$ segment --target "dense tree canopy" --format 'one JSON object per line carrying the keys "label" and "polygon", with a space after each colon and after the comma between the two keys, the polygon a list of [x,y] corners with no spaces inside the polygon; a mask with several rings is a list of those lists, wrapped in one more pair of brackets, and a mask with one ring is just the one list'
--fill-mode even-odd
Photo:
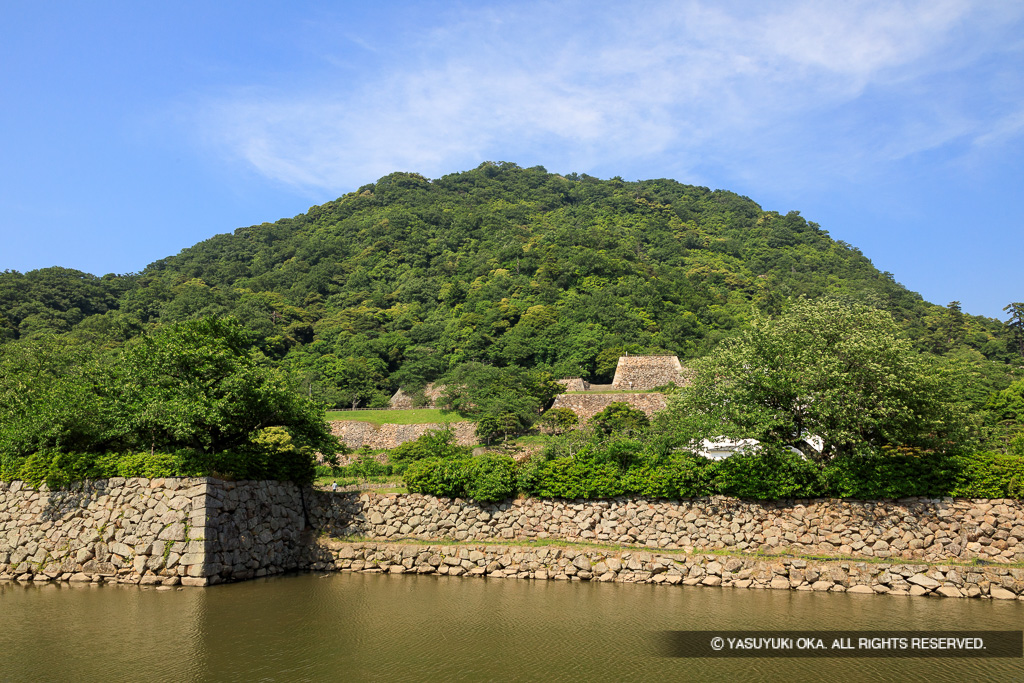
{"label": "dense tree canopy", "polygon": [[[674,425],[646,431],[644,450],[656,461],[673,453],[677,435],[748,435],[811,449],[823,458],[890,446],[941,449],[963,442],[967,408],[994,444],[1024,443],[1017,418],[1000,417],[1015,398],[991,398],[1021,378],[1023,305],[1012,303],[1005,322],[965,314],[956,300],[945,306],[929,304],[874,267],[862,253],[794,212],[766,211],[745,196],[661,179],[628,182],[487,162],[470,171],[430,180],[414,173],[394,173],[298,216],[218,235],[132,274],[96,276],[64,268],[0,273],[0,465],[3,475],[68,471],[72,454],[114,454],[119,472],[150,471],[124,454],[165,454],[179,471],[252,473],[245,463],[271,463],[282,453],[305,454],[331,445],[315,407],[381,407],[399,386],[413,394],[431,381],[449,385],[445,404],[478,421],[483,441],[529,429],[558,388],[551,379],[570,376],[608,383],[621,353],[671,352],[706,369],[693,390],[680,394]],[[639,448],[630,435],[598,450],[612,454],[600,466],[629,463]],[[244,453],[245,458],[210,460],[210,454]],[[567,428],[551,417],[551,432]],[[820,450],[806,439],[821,436]],[[614,428],[600,438],[622,437]]]}
{"label": "dense tree canopy", "polygon": [[811,302],[803,299],[794,301],[781,315],[773,318],[756,317],[743,335],[727,340],[696,365],[697,375],[692,386],[677,394],[673,409],[682,423],[691,422],[689,430],[699,437],[748,437],[791,446],[825,461],[838,455],[877,452],[885,445],[912,445],[938,449],[963,448],[968,440],[967,407],[960,404],[962,378],[947,363],[916,351],[887,312],[828,299]]}
{"label": "dense tree canopy", "polygon": [[132,341],[120,351],[104,351],[71,343],[65,338],[44,337],[0,346],[0,475],[8,479],[15,477],[57,479],[74,471],[97,471],[102,456],[108,456],[108,466],[124,455],[139,452],[177,454],[179,474],[276,475],[282,478],[309,479],[315,450],[331,455],[338,449],[319,407],[288,384],[282,373],[257,361],[243,327],[236,320],[207,318],[168,326]]}
{"label": "dense tree canopy", "polygon": [[573,174],[562,176],[509,163],[486,163],[474,170],[430,180],[413,173],[394,173],[299,216],[221,234],[153,264],[137,275],[98,277],[63,268],[0,273],[0,342],[50,333],[68,334],[88,344],[118,345],[152,327],[213,315],[234,315],[267,358],[298,376],[308,395],[336,406],[381,405],[398,386],[419,387],[468,362],[544,369],[554,374],[608,382],[621,352],[672,351],[684,359],[701,356],[746,325],[753,310],[776,315],[787,298],[833,296],[887,310],[916,347],[940,354],[974,350],[990,360],[1009,361],[1018,351],[1002,322],[962,314],[957,306],[932,306],[875,269],[858,249],[831,239],[826,231],[798,214],[766,211],[744,196],[664,179],[626,182]]}

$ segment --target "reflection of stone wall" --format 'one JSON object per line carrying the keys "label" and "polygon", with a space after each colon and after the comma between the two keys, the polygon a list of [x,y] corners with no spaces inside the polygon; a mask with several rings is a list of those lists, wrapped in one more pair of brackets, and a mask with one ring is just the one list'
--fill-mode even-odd
{"label": "reflection of stone wall", "polygon": [[[412,396],[399,388],[390,400],[389,404],[392,409],[414,409],[413,400]],[[427,408],[436,408],[438,400],[445,389],[445,385],[436,385],[433,383],[428,383],[424,389],[424,395],[428,402],[422,407]]]}
{"label": "reflection of stone wall", "polygon": [[569,408],[578,416],[581,425],[614,402],[625,402],[638,409],[650,416],[666,407],[666,399],[661,393],[634,394],[626,393],[601,394],[586,393],[582,394],[558,394],[551,408]]}
{"label": "reflection of stone wall", "polygon": [[[379,425],[367,422],[349,421],[335,421],[330,423],[334,435],[350,448],[356,449],[365,446],[374,449],[390,449],[408,441],[413,441],[429,431],[443,428],[446,425],[439,423],[415,424],[409,425],[385,424]],[[475,445],[477,441],[475,434],[475,422],[454,422],[449,424],[455,433],[456,441],[459,445]]]}
{"label": "reflection of stone wall", "polygon": [[689,382],[679,361],[676,356],[625,356],[619,358],[613,382],[613,388],[623,390],[639,390],[643,391],[671,383],[684,387]]}

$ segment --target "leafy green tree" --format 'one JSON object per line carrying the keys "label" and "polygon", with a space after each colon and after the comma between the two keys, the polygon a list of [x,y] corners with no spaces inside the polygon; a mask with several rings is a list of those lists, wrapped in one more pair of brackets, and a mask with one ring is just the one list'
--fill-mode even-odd
{"label": "leafy green tree", "polygon": [[440,399],[442,405],[478,422],[478,435],[488,443],[500,433],[506,437],[528,430],[537,420],[543,407],[565,388],[545,372],[514,367],[498,368],[473,361],[459,366],[444,379],[445,390]]}
{"label": "leafy green tree", "polygon": [[[306,481],[312,478],[315,451],[331,457],[339,447],[317,405],[294,390],[279,371],[263,365],[252,351],[242,327],[233,320],[202,319],[165,327],[135,340],[120,352],[104,352],[57,337],[13,343],[0,349],[0,473],[5,479],[32,474],[56,483],[83,476],[103,476],[119,472],[118,459],[145,451],[155,462],[173,463],[164,475],[219,474],[241,478],[270,477]],[[136,462],[133,471],[152,470]]]}
{"label": "leafy green tree", "polygon": [[958,380],[940,360],[917,354],[887,312],[833,300],[809,301],[802,299],[791,302],[787,311],[774,320],[755,316],[749,331],[720,345],[712,354],[696,363],[697,375],[692,386],[679,393],[672,406],[675,427],[695,438],[719,436],[746,437],[792,446],[823,461],[842,454],[874,452],[886,444],[930,446],[946,450],[964,446],[969,439],[964,408],[957,402]]}
{"label": "leafy green tree", "polygon": [[604,434],[621,434],[630,435],[637,434],[648,428],[649,420],[646,414],[641,410],[632,407],[628,402],[613,402],[590,419],[596,430]]}
{"label": "leafy green tree", "polygon": [[579,424],[579,419],[575,412],[568,408],[551,408],[545,412],[538,422],[543,429],[551,434],[557,435],[574,428]]}
{"label": "leafy green tree", "polygon": [[348,405],[354,410],[360,403],[379,403],[386,397],[382,389],[385,379],[386,364],[378,358],[352,357],[339,358],[331,354],[320,357],[316,364],[323,387],[323,398],[331,406]]}
{"label": "leafy green tree", "polygon": [[1019,302],[1015,302],[1007,305],[1003,310],[1009,313],[1009,318],[1005,324],[1008,331],[1011,343],[1023,359],[1024,357],[1024,303]]}
{"label": "leafy green tree", "polygon": [[215,452],[251,446],[261,430],[270,427],[284,427],[298,446],[332,454],[338,447],[316,405],[290,387],[280,372],[259,364],[253,355],[243,327],[232,319],[206,318],[166,327],[140,339],[126,350],[121,361],[123,372],[117,379],[123,400],[122,415],[129,432],[145,446],[171,449],[182,447]]}

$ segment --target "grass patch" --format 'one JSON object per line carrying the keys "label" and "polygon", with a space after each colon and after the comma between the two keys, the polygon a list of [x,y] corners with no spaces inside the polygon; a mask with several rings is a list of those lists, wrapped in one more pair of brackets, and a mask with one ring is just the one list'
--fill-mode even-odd
{"label": "grass patch", "polygon": [[542,446],[548,443],[552,438],[552,436],[543,434],[538,434],[536,435],[531,435],[521,436],[515,439],[513,443],[517,446]]}
{"label": "grass patch", "polygon": [[367,410],[345,411],[328,411],[325,418],[329,421],[356,421],[369,422],[377,425],[388,424],[397,424],[401,425],[416,424],[460,422],[466,420],[454,412],[437,409],[411,409],[409,410]]}

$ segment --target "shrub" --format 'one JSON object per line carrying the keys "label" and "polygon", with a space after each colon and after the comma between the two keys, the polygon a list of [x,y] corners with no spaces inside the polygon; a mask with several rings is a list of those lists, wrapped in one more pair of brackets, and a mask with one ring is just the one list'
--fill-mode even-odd
{"label": "shrub", "polygon": [[506,455],[492,455],[489,454],[468,459],[467,483],[465,489],[465,494],[469,497],[479,501],[490,502],[500,501],[513,496],[516,492],[516,468],[514,460]]}
{"label": "shrub", "polygon": [[983,452],[959,458],[960,469],[960,478],[952,492],[953,496],[976,498],[1024,498],[1024,457],[1016,455],[996,452]]}
{"label": "shrub", "polygon": [[531,473],[528,493],[542,497],[567,498],[584,498],[588,499],[613,497],[623,493],[623,484],[620,469],[612,463],[598,463],[590,459],[576,458],[557,458],[537,465]]}
{"label": "shrub", "polygon": [[468,471],[464,458],[427,458],[412,462],[405,471],[403,477],[409,492],[452,498],[464,497]]}
{"label": "shrub", "polygon": [[963,465],[959,458],[935,453],[931,451],[907,447],[894,448],[888,447],[877,453],[844,455],[833,459],[824,467],[823,476],[827,492],[837,497],[861,499],[865,500],[917,496],[935,496],[950,495],[960,479]]}
{"label": "shrub", "polygon": [[756,451],[738,452],[718,462],[715,471],[714,485],[717,492],[721,494],[741,498],[765,500],[796,497],[812,497],[821,495],[823,488],[819,466],[782,446],[761,444]]}
{"label": "shrub", "polygon": [[718,462],[687,452],[673,453],[660,464],[643,464],[632,467],[624,474],[624,487],[627,492],[649,497],[674,499],[704,497],[716,493],[714,478]]}
{"label": "shrub", "polygon": [[455,441],[455,434],[451,427],[446,426],[440,429],[428,431],[415,440],[404,443],[393,449],[389,453],[389,460],[396,465],[403,465],[425,459],[464,457],[470,454],[470,448],[457,445]]}
{"label": "shrub", "polygon": [[643,431],[649,426],[649,419],[643,411],[636,409],[626,402],[613,402],[591,419],[591,424],[599,431],[606,434],[618,433],[633,434]]}

